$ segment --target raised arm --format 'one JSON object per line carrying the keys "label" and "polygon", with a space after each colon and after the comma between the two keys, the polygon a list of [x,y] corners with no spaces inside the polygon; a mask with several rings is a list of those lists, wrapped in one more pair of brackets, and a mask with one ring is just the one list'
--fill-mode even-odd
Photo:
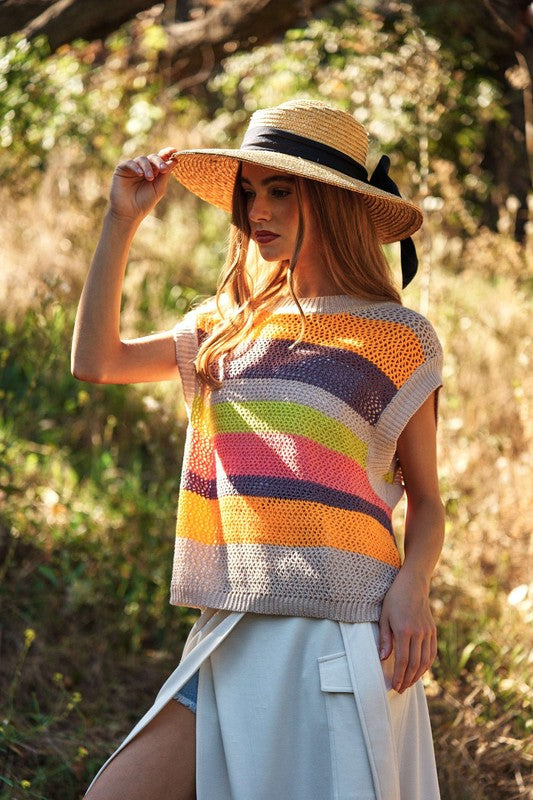
{"label": "raised arm", "polygon": [[444,532],[444,511],[439,492],[436,463],[436,440],[435,397],[433,393],[410,420],[399,438],[397,448],[407,495],[407,510],[405,534],[405,560],[395,580],[384,599],[380,621],[380,658],[387,659],[394,644],[394,670],[392,684],[397,691],[402,692],[416,681],[433,663],[437,650],[436,628],[429,604],[430,580],[441,550]]}
{"label": "raised arm", "polygon": [[114,171],[111,187],[109,205],[106,212],[100,237],[79,302],[73,336],[71,366],[72,372],[77,379],[98,383],[129,383],[172,379],[178,376],[172,334],[168,332],[124,341],[120,336],[120,307],[123,282],[130,246],[134,235],[142,220],[157,204],[165,192],[172,167],[165,161],[175,149],[167,148],[158,153],[140,157],[120,163]]}

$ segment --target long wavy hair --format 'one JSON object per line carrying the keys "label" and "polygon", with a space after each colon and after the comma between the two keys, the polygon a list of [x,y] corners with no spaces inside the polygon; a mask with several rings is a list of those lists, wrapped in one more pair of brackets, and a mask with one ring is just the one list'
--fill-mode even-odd
{"label": "long wavy hair", "polygon": [[305,233],[302,199],[305,193],[311,213],[311,223],[316,233],[325,272],[340,294],[378,301],[390,301],[401,304],[401,298],[393,283],[389,266],[381,247],[363,196],[336,186],[296,177],[295,188],[299,209],[299,220],[294,251],[290,260],[269,263],[259,258],[255,247],[250,248],[251,232],[245,196],[241,186],[239,169],[233,192],[233,209],[226,263],[220,275],[216,296],[216,324],[199,349],[195,364],[199,380],[211,388],[219,388],[222,382],[217,366],[232,349],[245,339],[256,323],[288,293],[298,307],[301,317],[301,331],[293,347],[302,339],[305,332],[306,318],[294,290],[293,275]]}

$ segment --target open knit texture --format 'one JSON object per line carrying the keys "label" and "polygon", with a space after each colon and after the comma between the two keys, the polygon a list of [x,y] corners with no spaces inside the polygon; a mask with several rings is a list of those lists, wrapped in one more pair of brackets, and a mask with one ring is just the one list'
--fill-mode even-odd
{"label": "open knit texture", "polygon": [[182,378],[189,417],[180,490],[171,594],[173,604],[272,614],[318,617],[347,622],[378,621],[383,598],[401,565],[390,516],[403,491],[396,451],[398,437],[412,415],[441,383],[442,350],[430,322],[416,312],[393,303],[371,302],[342,295],[302,300],[307,323],[303,340],[291,348],[300,333],[301,318],[293,302],[284,302],[257,324],[251,336],[220,364],[223,380],[220,390],[206,390],[196,379],[193,363],[199,344],[212,330],[213,313],[201,307],[187,315],[175,329],[176,356]]}

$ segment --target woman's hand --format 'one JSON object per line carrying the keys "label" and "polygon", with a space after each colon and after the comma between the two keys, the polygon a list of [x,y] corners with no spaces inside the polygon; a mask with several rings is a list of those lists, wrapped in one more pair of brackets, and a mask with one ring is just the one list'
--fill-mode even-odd
{"label": "woman's hand", "polygon": [[152,210],[165,193],[172,169],[172,164],[168,162],[169,156],[175,152],[176,148],[165,148],[156,153],[145,156],[141,156],[119,163],[115,169],[113,176],[110,193],[110,212],[113,217],[138,222]]}
{"label": "woman's hand", "polygon": [[429,588],[427,582],[411,574],[408,569],[402,568],[384,599],[379,625],[380,632],[379,641],[379,653],[381,660],[386,660],[394,649],[394,669],[392,681],[393,688],[400,693],[415,683],[432,664],[437,654],[437,632],[429,604]]}

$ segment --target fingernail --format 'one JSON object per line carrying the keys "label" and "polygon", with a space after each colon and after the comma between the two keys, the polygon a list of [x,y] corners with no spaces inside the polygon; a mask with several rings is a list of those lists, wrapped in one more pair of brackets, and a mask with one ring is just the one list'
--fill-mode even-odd
{"label": "fingernail", "polygon": [[385,658],[386,651],[385,648],[381,648],[380,651],[380,658],[383,659]]}

